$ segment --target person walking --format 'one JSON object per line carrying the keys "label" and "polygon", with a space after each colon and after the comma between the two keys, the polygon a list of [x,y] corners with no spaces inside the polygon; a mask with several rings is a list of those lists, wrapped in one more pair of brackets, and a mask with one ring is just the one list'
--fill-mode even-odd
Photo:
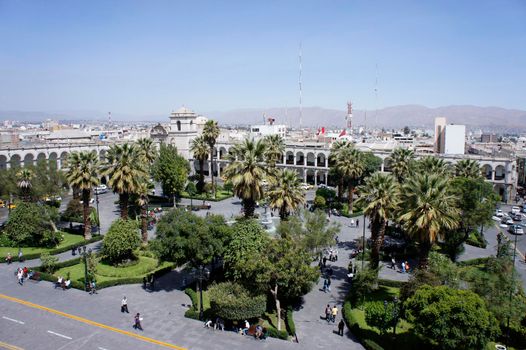
{"label": "person walking", "polygon": [[401,272],[404,273],[406,272],[406,267],[405,262],[402,262],[401,267]]}
{"label": "person walking", "polygon": [[19,248],[18,253],[18,261],[21,262],[23,261],[23,255],[22,250],[23,249]]}
{"label": "person walking", "polygon": [[323,290],[326,294],[327,288],[327,279],[324,279]]}
{"label": "person walking", "polygon": [[393,255],[391,258],[391,267],[390,265],[391,269],[393,269],[394,270],[396,266],[396,261]]}
{"label": "person walking", "polygon": [[90,295],[94,294],[98,294],[96,288],[96,283],[93,279],[90,284],[90,291],[89,293]]}
{"label": "person walking", "polygon": [[345,324],[343,320],[343,318],[342,318],[339,323],[338,326],[338,334],[341,336],[345,335],[344,334],[344,328]]}
{"label": "person walking", "polygon": [[23,274],[23,270],[19,268],[17,275],[19,285],[23,285],[24,279]]}
{"label": "person walking", "polygon": [[325,318],[328,324],[331,320],[331,318],[332,310],[329,304],[328,303],[325,309]]}
{"label": "person walking", "polygon": [[358,229],[359,225],[359,219],[357,219],[356,222],[356,226]]}
{"label": "person walking", "polygon": [[12,257],[10,252],[8,252],[6,259],[5,259],[8,265],[12,263]]}
{"label": "person walking", "polygon": [[127,302],[127,300],[126,296],[124,296],[121,302],[121,312],[124,313],[124,312],[129,313]]}
{"label": "person walking", "polygon": [[140,316],[140,313],[137,313],[134,318],[134,324],[133,328],[136,329],[143,330],[141,323],[142,319],[143,320]]}
{"label": "person walking", "polygon": [[331,292],[330,286],[331,284],[331,278],[332,277],[328,276],[327,281],[327,288],[328,292]]}
{"label": "person walking", "polygon": [[338,309],[336,305],[334,305],[331,311],[332,321],[334,324],[336,319],[336,318],[338,314]]}

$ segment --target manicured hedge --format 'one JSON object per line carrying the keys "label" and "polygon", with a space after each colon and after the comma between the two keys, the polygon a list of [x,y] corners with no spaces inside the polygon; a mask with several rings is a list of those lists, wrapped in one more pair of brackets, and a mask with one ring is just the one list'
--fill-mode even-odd
{"label": "manicured hedge", "polygon": [[390,287],[402,288],[401,287],[407,282],[394,280],[383,279],[378,279],[378,284]]}
{"label": "manicured hedge", "polygon": [[[90,240],[87,240],[66,246],[58,248],[50,249],[46,251],[47,253],[48,251],[50,255],[56,255],[64,252],[69,251],[75,248],[99,241],[103,239],[103,236],[99,235],[95,235],[97,236],[93,236]],[[42,252],[38,252],[40,253],[36,253],[24,254],[23,256],[24,260],[31,260],[40,258]],[[0,259],[0,263],[6,263],[5,259]],[[16,257],[13,258],[16,260]]]}
{"label": "manicured hedge", "polygon": [[489,258],[490,257],[484,257],[480,258],[477,258],[469,260],[457,262],[457,265],[462,266],[473,266],[486,264]]}
{"label": "manicured hedge", "polygon": [[384,348],[377,344],[377,343],[370,339],[365,339],[362,344],[366,350],[384,350]]}
{"label": "manicured hedge", "polygon": [[269,337],[278,338],[284,340],[288,340],[288,336],[289,336],[288,332],[285,330],[278,331],[277,329],[273,328],[267,328],[268,334]]}
{"label": "manicured hedge", "polygon": [[285,320],[286,324],[286,329],[287,327],[288,332],[291,336],[295,336],[296,332],[295,325],[293,317],[293,311],[292,307],[288,306],[286,312],[286,316]]}

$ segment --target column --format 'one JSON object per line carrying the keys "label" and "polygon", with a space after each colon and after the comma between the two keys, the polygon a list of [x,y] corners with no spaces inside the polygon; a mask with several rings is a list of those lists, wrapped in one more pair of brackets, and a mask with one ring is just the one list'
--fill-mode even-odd
{"label": "column", "polygon": [[385,164],[384,165],[385,160],[382,160],[381,167],[381,172],[384,172],[384,168]]}
{"label": "column", "polygon": [[318,170],[315,170],[314,177],[314,185],[317,186],[317,182]]}
{"label": "column", "polygon": [[325,172],[324,175],[324,180],[326,187],[328,184],[328,172]]}
{"label": "column", "polygon": [[217,164],[217,177],[220,178],[221,176],[221,169],[220,167],[221,163],[219,162],[215,163]]}
{"label": "column", "polygon": [[495,173],[496,171],[492,169],[491,172],[491,180],[494,181],[495,181]]}
{"label": "column", "polygon": [[305,168],[303,168],[303,175],[304,179],[303,182],[306,183],[307,181],[307,172]]}

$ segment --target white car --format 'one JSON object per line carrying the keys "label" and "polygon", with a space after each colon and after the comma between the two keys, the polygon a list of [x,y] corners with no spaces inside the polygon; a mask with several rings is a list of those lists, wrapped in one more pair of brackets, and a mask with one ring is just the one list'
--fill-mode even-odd
{"label": "white car", "polygon": [[499,217],[503,217],[503,215],[504,215],[502,210],[500,209],[496,209],[495,214],[495,216]]}
{"label": "white car", "polygon": [[514,214],[519,214],[521,212],[520,207],[516,206],[514,206],[511,208],[511,212]]}
{"label": "white car", "polygon": [[301,189],[305,190],[309,190],[313,188],[313,186],[309,184],[305,183],[302,183],[300,186]]}
{"label": "white car", "polygon": [[94,188],[94,193],[98,194],[102,194],[107,192],[107,186],[103,184],[100,185]]}
{"label": "white car", "polygon": [[[89,204],[93,204],[95,201],[95,199],[94,198],[90,198],[89,203]],[[81,204],[85,204],[84,203],[81,199],[80,202]]]}

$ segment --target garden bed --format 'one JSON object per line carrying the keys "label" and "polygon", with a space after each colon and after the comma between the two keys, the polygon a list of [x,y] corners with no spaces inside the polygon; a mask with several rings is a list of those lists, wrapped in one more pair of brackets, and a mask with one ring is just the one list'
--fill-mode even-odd
{"label": "garden bed", "polygon": [[[38,259],[42,253],[47,252],[51,255],[59,254],[80,246],[102,240],[103,236],[94,235],[91,239],[86,241],[82,235],[77,235],[64,232],[61,232],[64,238],[57,247],[50,248],[40,247],[22,247],[23,257],[26,260]],[[0,263],[5,263],[5,258],[9,252],[10,252],[13,257],[13,261],[17,261],[18,247],[0,247]]]}
{"label": "garden bed", "polygon": [[232,192],[222,190],[218,190],[216,193],[215,199],[212,195],[202,194],[197,194],[193,196],[191,196],[185,191],[182,192],[181,197],[189,199],[192,198],[193,200],[210,201],[216,202],[224,200],[233,196]]}

